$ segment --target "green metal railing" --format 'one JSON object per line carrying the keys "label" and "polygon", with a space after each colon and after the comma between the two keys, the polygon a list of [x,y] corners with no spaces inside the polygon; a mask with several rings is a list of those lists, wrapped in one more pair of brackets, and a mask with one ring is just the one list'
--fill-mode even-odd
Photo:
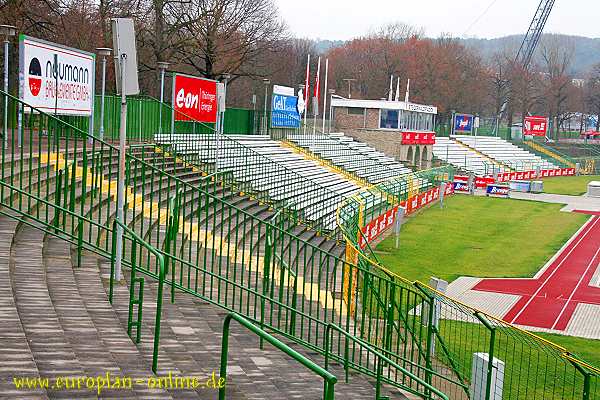
{"label": "green metal railing", "polygon": [[[251,332],[258,336],[262,340],[266,341],[298,362],[323,379],[323,400],[333,400],[335,397],[334,386],[338,379],[326,369],[321,367],[303,355],[299,353],[270,334],[254,325],[253,323],[236,313],[230,313],[224,318],[221,353],[220,378],[226,379],[229,337],[231,320],[234,320]],[[219,390],[219,400],[225,400],[226,390],[225,384]]]}
{"label": "green metal railing", "polygon": [[[332,345],[332,340],[331,338],[332,332],[336,331],[344,337],[344,358],[339,360],[343,365],[346,372],[346,383],[348,380],[348,372],[350,368],[349,354],[351,345],[357,344],[376,359],[375,363],[377,371],[376,382],[376,390],[375,399],[380,399],[382,380],[385,373],[389,380],[393,374],[392,370],[399,372],[408,379],[413,380],[417,385],[423,387],[422,392],[426,392],[435,394],[437,398],[448,400],[447,396],[436,388],[430,385],[409,371],[393,361],[393,360],[374,348],[368,343],[339,329],[336,325],[328,324],[326,334],[325,357],[325,369],[328,369],[330,356],[330,349]],[[411,392],[418,395],[422,391],[416,390]],[[355,367],[360,370],[361,366],[357,364]],[[384,372],[384,364],[388,372]]]}
{"label": "green metal railing", "polygon": [[[164,282],[171,287],[171,293],[183,292],[220,306],[295,341],[307,349],[324,353],[325,328],[330,322],[378,347],[382,329],[372,316],[383,315],[385,308],[381,302],[373,303],[368,314],[352,311],[362,308],[356,295],[345,302],[335,294],[341,287],[351,291],[353,276],[367,274],[370,284],[382,288],[395,286],[387,278],[365,271],[276,226],[244,210],[241,202],[248,201],[214,179],[205,179],[192,167],[168,154],[148,151],[146,146],[130,147],[125,160],[126,207],[122,223],[147,246],[151,246],[164,256],[165,267]],[[112,243],[116,213],[116,181],[118,174],[118,149],[96,138],[87,138],[85,132],[14,99],[23,115],[37,114],[36,118],[25,119],[20,132],[15,128],[5,133],[8,145],[2,152],[2,176],[0,182],[0,195],[3,207],[11,210],[23,220],[34,220],[46,230],[76,245],[79,253],[89,251],[110,259],[115,252]],[[136,275],[156,264],[155,256],[137,244],[123,247],[123,266],[136,265]],[[354,365],[361,364],[375,378],[376,369],[356,353]],[[17,144],[17,136],[23,136],[23,147]],[[405,387],[402,383],[391,382],[396,386]],[[132,301],[139,301],[139,296],[132,296]]]}
{"label": "green metal railing", "polygon": [[[479,375],[487,376],[486,385],[479,390],[488,399],[493,398],[494,389],[502,389],[503,398],[528,399],[532,398],[591,399],[599,395],[600,369],[588,364],[574,356],[564,348],[452,299],[420,282],[410,282],[395,274],[380,263],[370,246],[360,249],[359,242],[361,220],[369,221],[364,215],[365,204],[378,202],[369,199],[382,194],[373,190],[365,191],[345,201],[338,210],[338,223],[354,253],[358,266],[363,270],[378,271],[397,284],[395,293],[380,291],[377,285],[363,286],[363,305],[372,302],[364,293],[374,297],[384,298],[394,319],[403,322],[404,331],[391,324],[386,338],[383,342],[387,344],[381,351],[401,366],[410,370],[410,363],[394,358],[404,350],[407,343],[419,348],[419,363],[425,366],[424,381],[442,390],[452,398],[470,397],[474,389],[471,379],[473,371],[472,357],[474,353],[487,353],[490,359],[497,358],[505,363],[503,388],[492,388],[490,378],[492,363],[486,363]],[[439,183],[442,174],[427,177],[434,184]],[[408,295],[414,290],[418,291],[422,297]],[[398,291],[399,286],[406,288],[404,293]],[[379,213],[387,211],[378,209]]]}
{"label": "green metal railing", "polygon": [[[397,178],[342,201],[336,220],[348,244],[345,258],[334,255],[290,232],[277,218],[271,221],[276,212],[224,185],[217,174],[203,177],[197,168],[168,153],[151,151],[147,146],[129,148],[125,161],[126,207],[122,224],[128,227],[123,254],[123,265],[152,279],[160,279],[158,253],[164,258],[164,284],[170,286],[172,302],[177,292],[188,294],[239,314],[254,323],[323,355],[328,350],[330,359],[344,361],[353,370],[429,399],[432,393],[421,381],[453,398],[468,397],[470,390],[471,354],[477,351],[489,351],[490,332],[471,309],[420,284],[406,281],[383,268],[368,246],[364,251],[356,245],[363,224],[415,190],[436,184],[448,173],[440,171]],[[85,132],[12,98],[24,123],[3,133],[8,145],[3,149],[0,188],[1,208],[19,216],[23,223],[34,222],[48,232],[77,245],[79,265],[83,250],[111,259],[114,255],[113,236],[115,231],[118,149],[102,140],[87,137]],[[599,394],[599,371],[554,345],[486,315],[496,327],[494,354],[508,364],[504,392],[511,398],[591,399]],[[350,334],[413,375],[379,373],[375,357],[366,357],[357,340],[347,349],[339,344]],[[270,216],[260,218],[248,209],[261,207]],[[341,329],[326,335],[330,323]],[[130,296],[130,301],[142,303],[138,296]],[[17,145],[18,136],[23,138],[22,147]],[[437,322],[438,305],[442,316]]]}
{"label": "green metal railing", "polygon": [[[335,228],[335,208],[346,196],[339,194],[309,177],[294,171],[230,137],[223,135],[220,139],[218,154],[219,170],[229,172],[220,176],[219,180],[233,191],[242,192],[283,211],[290,221],[304,224],[322,233],[331,233]],[[214,171],[216,167],[217,153],[216,135],[174,134],[165,134],[157,137],[158,144],[162,144],[165,151],[193,166],[205,171]]]}
{"label": "green metal railing", "polygon": [[[124,230],[123,241],[130,251],[131,257],[123,261],[130,267],[130,290],[127,331],[131,338],[133,326],[136,328],[136,335],[135,342],[139,344],[141,337],[144,284],[144,278],[137,278],[137,271],[158,281],[156,301],[156,311],[152,360],[152,372],[157,373],[161,321],[162,313],[162,296],[165,279],[165,262],[163,254],[142,239],[126,225],[122,223],[118,220],[114,220],[112,230],[111,270],[109,282],[109,300],[112,305],[114,297],[114,284],[117,236],[117,226],[121,226]],[[146,268],[138,264],[138,256],[142,259],[142,248],[144,248],[155,257],[156,261],[153,269],[150,264],[146,264]],[[134,308],[137,304],[137,317],[133,322]],[[135,294],[136,284],[139,284],[137,298]]]}

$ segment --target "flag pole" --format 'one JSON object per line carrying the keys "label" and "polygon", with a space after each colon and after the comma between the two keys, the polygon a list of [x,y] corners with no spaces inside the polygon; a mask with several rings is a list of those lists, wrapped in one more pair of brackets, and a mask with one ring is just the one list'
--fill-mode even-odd
{"label": "flag pole", "polygon": [[310,65],[310,52],[308,55],[306,70],[305,87],[305,96],[304,94],[305,100],[304,123],[304,135],[306,135],[307,123],[307,118],[310,100]]}
{"label": "flag pole", "polygon": [[316,79],[313,101],[313,115],[314,113],[313,122],[312,147],[314,145],[316,133],[316,125],[318,113],[318,104],[320,84],[319,80],[320,74],[320,65],[321,59],[319,56],[318,61]]}
{"label": "flag pole", "polygon": [[393,75],[390,75],[390,82],[388,96],[388,101],[392,101],[393,97]]}
{"label": "flag pole", "polygon": [[395,96],[395,101],[398,102],[400,101],[400,77],[398,77],[397,82],[397,84]]}
{"label": "flag pole", "polygon": [[323,109],[322,128],[322,132],[324,135],[325,131],[325,120],[327,105],[327,98],[328,78],[328,59],[326,59],[325,70],[325,79],[324,92],[323,90],[324,96]]}

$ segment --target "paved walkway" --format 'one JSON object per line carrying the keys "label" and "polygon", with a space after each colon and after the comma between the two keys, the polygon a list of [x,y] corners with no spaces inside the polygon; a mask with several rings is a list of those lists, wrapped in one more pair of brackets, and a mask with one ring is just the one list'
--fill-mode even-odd
{"label": "paved walkway", "polygon": [[600,198],[589,197],[585,195],[581,196],[562,195],[556,194],[541,193],[537,194],[533,193],[525,193],[512,191],[509,196],[514,199],[530,200],[551,203],[566,204],[561,211],[571,212],[575,210],[580,210],[600,212]]}

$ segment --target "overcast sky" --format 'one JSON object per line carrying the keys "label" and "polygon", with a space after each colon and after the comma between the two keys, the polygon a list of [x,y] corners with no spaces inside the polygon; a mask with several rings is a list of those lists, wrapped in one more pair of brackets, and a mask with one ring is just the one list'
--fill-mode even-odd
{"label": "overcast sky", "polygon": [[[540,0],[362,0],[274,0],[278,5],[281,14],[294,34],[299,37],[343,40],[366,34],[371,30],[386,23],[397,21],[424,28],[427,36],[434,37],[442,33],[451,33],[453,36],[491,38],[526,32]],[[556,0],[544,32],[562,33],[596,38],[600,36],[600,0]]]}

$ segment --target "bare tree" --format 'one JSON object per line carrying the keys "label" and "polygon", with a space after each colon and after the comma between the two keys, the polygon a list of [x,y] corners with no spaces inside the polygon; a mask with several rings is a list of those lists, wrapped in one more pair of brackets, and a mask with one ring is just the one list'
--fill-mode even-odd
{"label": "bare tree", "polygon": [[265,66],[261,57],[267,52],[276,51],[287,35],[286,26],[279,18],[277,8],[272,0],[191,0],[186,4],[182,4],[179,11],[183,17],[181,34],[183,45],[176,50],[181,63],[188,65],[195,71],[203,76],[213,79],[225,73],[231,74],[235,77],[246,76],[257,76],[256,72]]}
{"label": "bare tree", "polygon": [[541,51],[542,59],[544,64],[543,73],[548,114],[551,120],[555,121],[554,126],[554,137],[558,138],[559,127],[562,122],[560,116],[566,112],[565,106],[569,97],[569,92],[572,85],[572,80],[569,71],[574,50],[573,44],[567,42],[559,41],[556,37],[550,36],[542,45]]}
{"label": "bare tree", "polygon": [[595,129],[600,132],[600,64],[596,64],[592,70],[587,80],[585,88],[585,99],[587,111],[591,114],[598,116]]}

